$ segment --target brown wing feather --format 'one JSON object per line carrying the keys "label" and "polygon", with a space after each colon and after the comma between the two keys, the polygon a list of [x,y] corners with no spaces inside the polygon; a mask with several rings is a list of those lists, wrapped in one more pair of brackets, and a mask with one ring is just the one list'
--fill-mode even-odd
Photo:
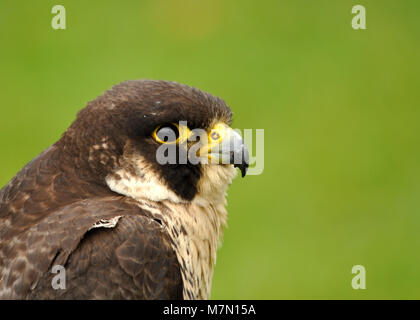
{"label": "brown wing feather", "polygon": [[[146,212],[121,197],[116,196],[80,201],[70,205],[50,215],[24,232],[4,243],[0,248],[1,257],[0,282],[0,298],[39,299],[182,299],[182,283],[179,265],[175,254],[171,247],[169,237],[159,223],[151,218]],[[52,278],[56,275],[51,273],[51,268],[55,265],[63,265],[66,270],[66,290],[52,289]],[[122,216],[114,228],[90,228],[101,219],[111,219],[118,216]]]}

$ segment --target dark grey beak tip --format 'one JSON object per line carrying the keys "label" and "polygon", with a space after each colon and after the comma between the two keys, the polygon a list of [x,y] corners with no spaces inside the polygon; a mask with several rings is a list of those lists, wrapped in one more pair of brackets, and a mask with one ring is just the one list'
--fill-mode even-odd
{"label": "dark grey beak tip", "polygon": [[241,163],[235,164],[234,165],[235,168],[239,168],[241,172],[243,178],[245,177],[248,170],[249,164],[249,154],[247,148],[245,144],[243,144],[240,149],[240,155]]}
{"label": "dark grey beak tip", "polygon": [[242,177],[243,179],[246,175],[248,168],[248,164],[244,163],[240,164],[234,164],[235,169],[236,168],[239,168],[241,172]]}
{"label": "dark grey beak tip", "polygon": [[242,167],[243,168],[240,168],[242,176],[243,179],[245,177],[248,170],[248,163],[247,165]]}

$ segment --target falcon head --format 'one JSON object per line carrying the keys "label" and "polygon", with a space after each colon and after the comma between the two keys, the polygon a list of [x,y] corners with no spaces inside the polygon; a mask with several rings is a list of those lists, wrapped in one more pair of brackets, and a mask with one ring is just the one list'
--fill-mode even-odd
{"label": "falcon head", "polygon": [[59,142],[63,151],[77,168],[88,168],[78,171],[83,178],[93,180],[97,184],[103,184],[115,192],[138,199],[144,198],[155,201],[168,200],[176,202],[188,202],[198,198],[216,198],[224,195],[227,187],[236,174],[235,166],[239,168],[244,177],[248,167],[248,151],[240,135],[230,127],[233,113],[223,100],[194,88],[172,82],[136,80],[124,82],[115,86],[90,103],[82,110]]}

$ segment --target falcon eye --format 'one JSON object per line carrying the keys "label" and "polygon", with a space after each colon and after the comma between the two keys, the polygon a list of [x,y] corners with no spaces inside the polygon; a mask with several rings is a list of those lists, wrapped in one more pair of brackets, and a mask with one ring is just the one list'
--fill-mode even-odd
{"label": "falcon eye", "polygon": [[163,144],[166,143],[176,143],[179,139],[179,135],[180,137],[178,126],[174,124],[164,124],[166,125],[159,126],[154,130],[153,134],[153,138],[158,142]]}

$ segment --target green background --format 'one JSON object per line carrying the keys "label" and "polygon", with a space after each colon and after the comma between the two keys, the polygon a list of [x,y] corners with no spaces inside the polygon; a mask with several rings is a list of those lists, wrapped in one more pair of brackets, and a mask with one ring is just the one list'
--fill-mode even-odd
{"label": "green background", "polygon": [[[72,121],[77,111],[114,84],[124,80],[145,78],[171,80],[195,86],[225,99],[235,113],[234,128],[265,129],[265,166],[263,174],[235,180],[229,191],[229,224],[218,257],[213,284],[212,299],[352,298],[420,298],[420,89],[420,4],[418,0],[388,1],[275,0],[271,1],[183,0],[127,1],[72,0],[62,1],[4,1],[0,3],[0,153],[0,185],[6,184],[19,169],[57,139]],[[367,31],[351,29],[352,5],[365,4],[367,12]],[[56,4],[63,4],[67,11],[67,30],[51,29],[51,7]],[[353,290],[351,268],[358,263],[366,267],[367,290]]]}

